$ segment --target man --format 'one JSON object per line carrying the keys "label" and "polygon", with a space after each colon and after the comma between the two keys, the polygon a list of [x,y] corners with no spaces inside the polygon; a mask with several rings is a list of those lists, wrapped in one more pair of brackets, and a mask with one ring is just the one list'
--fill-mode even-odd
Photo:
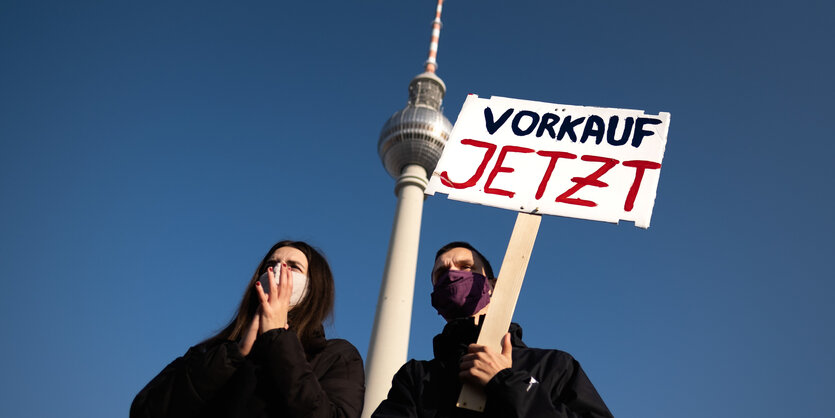
{"label": "man", "polygon": [[[409,360],[396,374],[386,400],[381,403],[372,416],[376,418],[405,417],[613,417],[578,363],[567,353],[561,351],[529,348],[521,341],[522,331],[518,324],[513,323],[501,343],[502,348],[500,353],[485,346],[475,344],[496,280],[488,260],[467,242],[452,242],[438,250],[432,272],[433,291],[432,304],[448,322],[442,333],[433,339],[435,358],[429,361]],[[483,414],[455,406],[464,380],[484,388],[488,400]]]}

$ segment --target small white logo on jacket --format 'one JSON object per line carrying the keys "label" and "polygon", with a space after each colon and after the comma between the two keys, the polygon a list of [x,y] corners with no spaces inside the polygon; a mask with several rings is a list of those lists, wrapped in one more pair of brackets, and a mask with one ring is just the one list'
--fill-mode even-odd
{"label": "small white logo on jacket", "polygon": [[539,383],[534,377],[531,377],[527,388],[526,391],[530,391],[530,390],[534,384]]}

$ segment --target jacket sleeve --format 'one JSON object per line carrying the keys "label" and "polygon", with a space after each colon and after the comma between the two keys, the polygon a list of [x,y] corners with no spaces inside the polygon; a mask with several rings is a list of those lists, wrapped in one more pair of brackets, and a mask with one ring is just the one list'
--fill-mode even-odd
{"label": "jacket sleeve", "polygon": [[139,392],[132,404],[130,410],[130,418],[191,417],[197,415],[206,404],[228,380],[241,364],[245,361],[234,342],[224,342],[213,346],[198,345],[189,349],[185,355],[176,359],[166,367]]}
{"label": "jacket sleeve", "polygon": [[324,349],[330,352],[328,369],[322,377],[318,379],[306,357],[303,346],[294,332],[281,329],[274,329],[259,336],[254,345],[250,356],[267,371],[269,378],[273,380],[276,390],[275,397],[266,400],[274,404],[287,406],[272,409],[293,417],[344,417],[348,418],[359,417],[362,409],[364,390],[364,374],[362,360],[356,349],[348,342],[337,340],[336,344]]}
{"label": "jacket sleeve", "polygon": [[415,361],[411,360],[400,368],[393,378],[391,387],[386,398],[380,404],[375,410],[371,416],[373,418],[406,418],[417,417],[417,405],[415,397],[416,389],[413,377],[415,376],[413,368]]}
{"label": "jacket sleeve", "polygon": [[577,361],[564,352],[559,367],[551,367],[557,377],[556,382],[536,382],[528,372],[506,369],[501,371],[489,381],[485,389],[488,401],[486,407],[493,415],[508,417],[599,418],[611,418],[612,415]]}

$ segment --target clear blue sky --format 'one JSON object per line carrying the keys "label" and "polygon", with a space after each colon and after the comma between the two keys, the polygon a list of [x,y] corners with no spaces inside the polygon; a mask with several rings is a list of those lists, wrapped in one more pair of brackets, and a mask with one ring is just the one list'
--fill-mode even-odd
{"label": "clear blue sky", "polygon": [[[0,351],[0,417],[124,417],[135,394],[170,361],[222,326],[231,316],[256,263],[273,242],[284,238],[305,239],[325,251],[337,276],[337,305],[329,336],[348,339],[366,354],[395,204],[392,182],[375,153],[379,130],[387,118],[406,104],[408,80],[423,70],[435,1],[179,2],[2,1],[0,7],[0,321],[4,342]],[[529,345],[564,349],[579,359],[612,411],[619,417],[829,416],[835,375],[834,236],[832,101],[835,97],[832,1],[479,1],[451,0],[445,4],[437,71],[449,87],[444,112],[453,122],[468,92],[558,103],[671,112],[669,136],[651,229],[552,217],[544,218],[515,316]],[[455,202],[436,195],[425,202],[409,357],[431,358],[431,339],[444,324],[429,304],[429,273],[435,248],[451,240],[470,240],[499,265],[516,216],[512,212]]]}

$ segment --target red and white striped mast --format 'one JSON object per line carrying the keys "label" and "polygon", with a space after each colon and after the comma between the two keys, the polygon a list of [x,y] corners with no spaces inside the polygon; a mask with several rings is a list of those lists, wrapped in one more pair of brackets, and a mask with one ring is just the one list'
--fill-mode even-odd
{"label": "red and white striped mast", "polygon": [[453,126],[440,110],[446,88],[442,80],[436,75],[438,42],[441,28],[441,15],[443,0],[438,0],[435,18],[432,24],[432,34],[428,58],[424,65],[424,72],[414,77],[409,84],[409,97],[406,107],[392,115],[382,128],[378,144],[378,152],[386,170],[396,181],[394,189],[398,199],[388,251],[366,363],[366,390],[362,418],[368,418],[386,397],[394,375],[407,359],[421,219],[425,188],[428,184],[428,176],[435,167]]}
{"label": "red and white striped mast", "polygon": [[429,53],[427,61],[425,63],[425,72],[435,73],[437,67],[437,63],[436,59],[437,55],[439,41],[441,26],[441,16],[443,0],[438,0],[435,19],[433,21],[432,30]]}

